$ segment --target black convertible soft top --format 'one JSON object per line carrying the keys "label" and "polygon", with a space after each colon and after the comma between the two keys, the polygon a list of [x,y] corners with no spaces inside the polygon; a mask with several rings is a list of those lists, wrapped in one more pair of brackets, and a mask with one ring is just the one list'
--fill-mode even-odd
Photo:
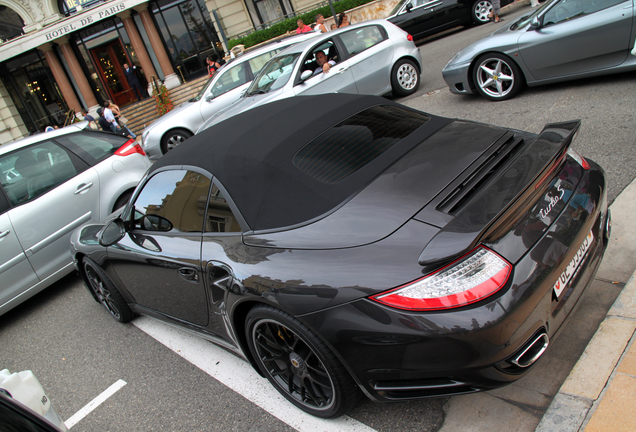
{"label": "black convertible soft top", "polygon": [[[212,173],[228,192],[252,230],[262,230],[284,227],[305,222],[324,214],[356,194],[393,163],[427,137],[451,121],[445,118],[430,116],[410,109],[381,97],[344,94],[329,94],[316,96],[299,96],[285,99],[260,106],[230,118],[197,134],[164,156],[152,166],[151,172],[163,167],[188,165],[200,167]],[[321,173],[305,168],[298,158],[308,151],[306,145],[319,136],[330,133],[337,138],[339,129],[332,128],[355,114],[376,106],[392,107],[393,124],[403,123],[402,118],[413,116],[418,117],[403,129],[403,135],[385,146],[386,139],[365,141],[365,148],[377,141],[382,149],[355,169],[347,168],[345,174],[335,178],[326,176],[325,171],[314,158],[313,163]],[[363,128],[370,137],[375,134],[373,124],[367,123]],[[345,149],[332,137],[329,141],[330,149]],[[327,155],[327,164],[334,165],[334,156]],[[419,128],[417,135],[409,133]],[[407,114],[396,117],[400,113]]]}

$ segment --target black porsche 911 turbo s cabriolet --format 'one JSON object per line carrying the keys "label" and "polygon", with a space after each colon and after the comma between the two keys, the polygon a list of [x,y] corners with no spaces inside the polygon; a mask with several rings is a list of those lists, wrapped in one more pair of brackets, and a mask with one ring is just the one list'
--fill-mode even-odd
{"label": "black porsche 911 turbo s cabriolet", "polygon": [[153,164],[123,211],[105,224],[81,226],[73,235],[71,245],[76,266],[93,297],[122,323],[140,313],[182,326],[246,358],[289,402],[318,417],[337,417],[351,408],[362,393],[377,401],[392,401],[479,391],[499,387],[523,377],[541,357],[597,270],[608,242],[610,226],[605,178],[602,168],[569,149],[580,121],[548,124],[539,135],[473,122],[444,118],[419,112],[379,97],[331,94],[283,99],[245,112],[200,133]]}

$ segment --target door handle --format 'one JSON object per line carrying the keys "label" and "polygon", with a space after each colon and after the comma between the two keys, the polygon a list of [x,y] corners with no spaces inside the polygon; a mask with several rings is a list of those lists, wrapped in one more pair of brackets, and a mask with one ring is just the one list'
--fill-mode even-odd
{"label": "door handle", "polygon": [[348,67],[344,67],[340,69],[336,72],[339,74],[343,73],[344,72],[348,69]]}
{"label": "door handle", "polygon": [[7,236],[10,232],[11,231],[7,230],[3,232],[0,232],[0,239],[1,239]]}
{"label": "door handle", "polygon": [[178,271],[180,276],[185,280],[190,282],[197,283],[198,281],[198,273],[196,269],[188,268],[180,268]]}
{"label": "door handle", "polygon": [[81,193],[87,190],[94,185],[92,184],[94,183],[90,182],[86,184],[81,184],[74,193],[76,195]]}

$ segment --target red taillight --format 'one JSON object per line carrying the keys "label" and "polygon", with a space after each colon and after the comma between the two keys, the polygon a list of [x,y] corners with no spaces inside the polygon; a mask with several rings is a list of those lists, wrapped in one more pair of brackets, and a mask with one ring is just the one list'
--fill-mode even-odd
{"label": "red taillight", "polygon": [[574,150],[570,148],[567,153],[567,154],[580,164],[583,169],[586,170],[590,169],[590,165],[589,164],[584,157],[582,157],[579,153]]}
{"label": "red taillight", "polygon": [[412,35],[408,34],[407,35],[407,40],[412,41],[413,41],[413,39]]}
{"label": "red taillight", "polygon": [[121,156],[125,156],[133,154],[138,153],[145,156],[146,155],[144,151],[138,143],[134,139],[130,139],[114,153],[116,155]]}
{"label": "red taillight", "polygon": [[481,245],[468,254],[436,272],[408,284],[370,298],[375,301],[395,308],[418,311],[436,310],[460,307],[479,301],[493,294],[503,287],[507,281],[512,269],[512,265],[495,253]]}

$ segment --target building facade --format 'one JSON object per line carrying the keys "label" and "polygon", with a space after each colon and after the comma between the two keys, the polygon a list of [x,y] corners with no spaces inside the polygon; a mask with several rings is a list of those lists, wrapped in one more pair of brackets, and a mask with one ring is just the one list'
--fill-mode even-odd
{"label": "building facade", "polygon": [[174,88],[182,82],[206,74],[206,57],[226,54],[227,40],[276,20],[317,4],[318,0],[41,0],[0,0],[0,144],[44,130],[46,126],[63,126],[68,111],[85,109],[91,113],[107,99],[122,107],[134,102],[136,95],[124,74],[124,63],[136,67],[135,73],[142,86],[151,90],[154,79],[163,81],[168,88]]}

